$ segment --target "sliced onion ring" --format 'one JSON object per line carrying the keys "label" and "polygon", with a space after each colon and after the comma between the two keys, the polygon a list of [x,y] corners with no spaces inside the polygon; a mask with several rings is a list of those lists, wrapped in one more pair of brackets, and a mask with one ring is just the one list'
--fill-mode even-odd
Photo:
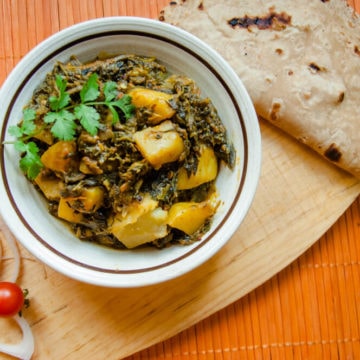
{"label": "sliced onion ring", "polygon": [[30,360],[34,351],[34,340],[32,332],[30,327],[27,321],[22,317],[17,315],[13,317],[20,327],[22,331],[23,336],[22,341],[17,344],[6,344],[0,343],[0,351],[7,354],[18,358],[24,360]]}
{"label": "sliced onion ring", "polygon": [[[17,358],[24,360],[30,360],[33,354],[34,350],[34,339],[33,334],[29,325],[27,321],[22,317],[16,314],[13,318],[17,323],[22,331],[22,341],[17,344],[8,344],[0,343],[0,352],[2,352]],[[4,239],[7,243],[13,254],[14,264],[14,270],[12,275],[9,280],[14,283],[16,282],[19,275],[20,269],[20,256],[16,242],[14,238],[8,229],[4,225],[1,229]],[[0,222],[2,222],[2,218],[0,216]],[[1,256],[0,259],[1,262]]]}

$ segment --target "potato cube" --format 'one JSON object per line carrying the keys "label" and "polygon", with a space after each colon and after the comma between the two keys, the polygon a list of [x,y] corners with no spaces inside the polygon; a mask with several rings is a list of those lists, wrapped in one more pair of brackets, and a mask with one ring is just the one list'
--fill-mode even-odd
{"label": "potato cube", "polygon": [[110,220],[109,227],[112,234],[128,248],[133,248],[145,243],[150,242],[163,237],[167,235],[168,231],[167,224],[167,212],[158,207],[158,202],[146,195],[141,202],[134,202],[127,207],[123,213],[118,213],[114,218]]}
{"label": "potato cube", "polygon": [[137,107],[144,107],[148,109],[152,114],[148,119],[151,124],[157,124],[162,121],[170,118],[175,114],[175,110],[170,106],[169,102],[174,96],[170,94],[159,91],[138,87],[140,88],[135,88],[128,93],[132,99],[132,103]]}
{"label": "potato cube", "polygon": [[64,187],[64,183],[59,179],[55,177],[50,177],[45,175],[44,172],[40,172],[38,176],[34,180],[36,184],[37,184],[44,195],[48,200],[52,200],[58,201],[60,198],[60,194],[62,190]]}
{"label": "potato cube", "polygon": [[81,192],[80,196],[73,197],[69,197],[64,199],[71,208],[79,212],[84,213],[93,213],[97,211],[103,204],[104,198],[104,189],[99,186],[94,186],[92,187],[84,188]]}
{"label": "potato cube", "polygon": [[182,202],[176,203],[170,208],[168,216],[168,224],[172,227],[180,230],[184,232],[189,235],[191,235],[202,227],[207,219],[214,214],[215,210],[209,201],[205,201],[200,203],[192,202]]}
{"label": "potato cube", "polygon": [[202,184],[213,180],[216,178],[218,171],[218,161],[212,148],[205,145],[201,145],[200,150],[200,156],[196,173],[192,174],[191,173],[189,177],[185,168],[180,168],[178,175],[177,188],[180,190],[190,189],[198,186]]}
{"label": "potato cube", "polygon": [[50,146],[41,156],[41,160],[45,167],[51,170],[58,172],[64,173],[68,171],[76,165],[76,161],[74,159],[74,155],[76,152],[76,143],[73,141],[60,141]]}
{"label": "potato cube", "polygon": [[139,150],[144,157],[155,169],[159,169],[163,164],[173,162],[179,159],[184,150],[184,144],[180,135],[176,130],[174,124],[168,120],[156,126],[147,128],[143,130],[139,131],[134,134],[134,140]]}
{"label": "potato cube", "polygon": [[58,217],[67,221],[71,223],[81,223],[83,220],[83,214],[80,213],[73,209],[69,204],[67,199],[65,198],[60,198],[59,204],[58,207],[58,214],[57,212]]}

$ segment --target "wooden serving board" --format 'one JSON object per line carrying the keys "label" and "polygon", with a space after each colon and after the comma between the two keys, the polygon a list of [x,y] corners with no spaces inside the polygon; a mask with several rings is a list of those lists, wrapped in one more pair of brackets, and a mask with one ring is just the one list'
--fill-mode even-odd
{"label": "wooden serving board", "polygon": [[[262,174],[254,203],[245,221],[231,240],[216,256],[192,272],[181,277],[161,284],[135,289],[106,289],[85,284],[66,278],[40,263],[21,248],[22,264],[20,284],[30,290],[31,306],[23,312],[35,335],[36,349],[33,359],[119,359],[172,336],[235,301],[264,282],[295,259],[317,240],[341,215],[360,193],[360,181],[328,164],[317,155],[267,123],[260,120],[263,143],[263,159]],[[15,342],[20,338],[20,332],[10,320],[0,319],[0,339]],[[12,271],[11,253],[5,244],[4,250],[7,261],[3,262],[2,274]],[[0,221],[0,229],[4,228],[4,223]]]}

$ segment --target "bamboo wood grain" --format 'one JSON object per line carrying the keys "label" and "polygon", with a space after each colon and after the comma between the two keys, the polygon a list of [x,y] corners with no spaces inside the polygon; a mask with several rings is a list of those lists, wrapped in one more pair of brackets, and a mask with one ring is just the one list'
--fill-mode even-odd
{"label": "bamboo wood grain", "polygon": [[[184,354],[192,351],[195,333],[181,332],[204,319],[203,331],[211,331],[210,336],[203,337],[203,347],[208,349],[221,348],[232,337],[236,340],[233,330],[241,331],[235,323],[228,325],[228,334],[223,332],[225,324],[218,333],[212,315],[244,296],[290,264],[288,268],[295,280],[289,288],[272,298],[271,307],[278,310],[287,302],[290,309],[302,308],[305,315],[304,319],[291,318],[295,323],[286,323],[286,312],[281,325],[267,310],[267,295],[275,287],[272,280],[252,293],[240,304],[244,314],[243,332],[252,338],[261,339],[268,344],[306,333],[309,338],[320,331],[329,339],[336,338],[336,329],[316,321],[316,329],[310,319],[320,313],[305,305],[312,301],[307,297],[316,291],[321,302],[329,307],[326,293],[348,292],[346,280],[349,276],[359,281],[359,274],[349,269],[342,273],[328,272],[329,284],[315,284],[314,268],[300,271],[293,262],[321,237],[360,194],[360,182],[354,178],[320,159],[317,155],[267,123],[260,120],[263,143],[263,167],[259,186],[254,203],[244,223],[231,240],[214,258],[190,273],[172,281],[138,289],[104,289],[80,283],[65,277],[38,262],[22,248],[21,284],[31,291],[32,306],[23,312],[30,323],[36,339],[35,359],[120,359],[166,339],[180,332],[180,337],[172,339],[179,344],[172,344]],[[121,15],[136,15],[154,17],[167,1],[119,1],[87,2],[80,8],[76,1],[39,1],[17,1],[2,1],[0,15],[4,22],[2,26],[12,32],[3,31],[0,37],[1,81],[26,51],[42,39],[57,30],[75,22],[98,16]],[[258,356],[278,358],[286,358],[287,347],[260,347],[254,350],[247,349],[249,358]],[[10,320],[0,319],[0,339],[15,341],[20,337],[18,330]],[[338,244],[335,252],[342,262],[346,262],[352,252],[360,250]],[[353,296],[339,305],[349,317],[358,308]],[[5,260],[0,269],[5,277],[11,269],[11,255],[5,246]],[[18,39],[24,22],[19,19],[20,15],[26,17],[26,31],[20,43]],[[318,356],[324,353],[320,342],[310,354]],[[331,288],[331,279],[341,279],[341,288]],[[298,355],[309,356],[308,348],[297,348]],[[151,347],[149,356],[156,360],[157,347]],[[357,333],[356,324],[352,324],[349,334]],[[265,316],[267,327],[257,325]],[[336,343],[327,355],[336,354]],[[42,13],[36,21],[31,16]],[[280,278],[289,274],[281,272]],[[0,230],[6,225],[0,222]],[[349,342],[348,347],[356,348]]]}

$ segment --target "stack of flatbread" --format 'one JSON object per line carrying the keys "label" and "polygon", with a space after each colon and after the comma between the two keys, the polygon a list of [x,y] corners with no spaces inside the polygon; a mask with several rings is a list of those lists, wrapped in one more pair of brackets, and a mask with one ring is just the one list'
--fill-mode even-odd
{"label": "stack of flatbread", "polygon": [[203,40],[217,50],[232,66],[245,84],[252,99],[258,115],[264,118],[309,146],[328,160],[360,178],[360,17],[342,0],[304,0],[300,1],[286,0],[174,0],[160,13],[160,20],[173,24],[190,32]]}

